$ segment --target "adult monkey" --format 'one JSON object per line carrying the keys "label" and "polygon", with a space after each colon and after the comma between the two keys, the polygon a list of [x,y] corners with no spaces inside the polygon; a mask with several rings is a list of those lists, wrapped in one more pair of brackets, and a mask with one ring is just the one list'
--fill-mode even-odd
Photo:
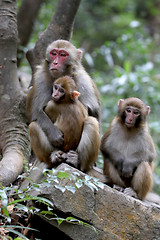
{"label": "adult monkey", "polygon": [[[46,51],[46,57],[43,63],[38,67],[36,72],[34,76],[34,83],[27,97],[26,108],[26,113],[28,118],[30,122],[36,121],[39,126],[44,133],[47,137],[49,141],[55,148],[55,152],[62,146],[64,141],[62,132],[56,127],[45,113],[44,110],[49,100],[51,100],[53,83],[57,78],[67,75],[73,78],[81,95],[80,95],[79,99],[82,103],[88,110],[88,115],[93,117],[88,117],[85,121],[82,135],[81,140],[76,151],[70,156],[68,153],[68,158],[73,158],[79,162],[81,172],[82,171],[87,171],[93,163],[89,159],[94,159],[93,155],[97,155],[98,148],[99,146],[95,144],[97,139],[99,138],[99,134],[96,129],[97,121],[100,121],[100,106],[99,93],[96,86],[93,81],[83,67],[81,63],[82,51],[78,49],[72,44],[68,41],[64,40],[58,40],[51,43],[48,47]],[[57,158],[56,153],[54,158]]]}
{"label": "adult monkey", "polygon": [[109,179],[110,183],[118,185],[125,188],[124,192],[131,196],[135,196],[142,200],[146,198],[147,193],[151,190],[153,182],[152,171],[153,165],[153,161],[156,155],[156,152],[153,141],[149,132],[148,126],[146,118],[150,111],[150,107],[145,105],[140,99],[132,97],[124,100],[120,99],[118,103],[118,114],[113,120],[111,124],[102,137],[101,146],[100,148],[104,159],[104,173]]}

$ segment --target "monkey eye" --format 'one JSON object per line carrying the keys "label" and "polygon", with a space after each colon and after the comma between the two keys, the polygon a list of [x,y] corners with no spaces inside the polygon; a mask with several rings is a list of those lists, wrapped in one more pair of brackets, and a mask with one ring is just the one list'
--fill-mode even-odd
{"label": "monkey eye", "polygon": [[65,57],[67,55],[64,53],[59,54],[63,57]]}
{"label": "monkey eye", "polygon": [[135,115],[139,115],[139,111],[137,110],[135,111],[134,112]]}
{"label": "monkey eye", "polygon": [[58,53],[54,50],[53,49],[50,53],[51,55],[56,56],[57,54]]}
{"label": "monkey eye", "polygon": [[62,88],[60,88],[60,92],[63,93],[64,93],[64,89]]}
{"label": "monkey eye", "polygon": [[132,111],[130,110],[132,109],[128,108],[125,110],[129,113]]}
{"label": "monkey eye", "polygon": [[68,52],[64,51],[60,51],[59,55],[62,57],[67,57],[69,55]]}
{"label": "monkey eye", "polygon": [[58,88],[58,86],[56,85],[54,85],[55,90],[59,89]]}

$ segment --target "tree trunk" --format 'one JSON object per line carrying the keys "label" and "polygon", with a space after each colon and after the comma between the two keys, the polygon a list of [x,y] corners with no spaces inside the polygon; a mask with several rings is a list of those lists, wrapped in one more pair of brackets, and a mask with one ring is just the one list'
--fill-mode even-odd
{"label": "tree trunk", "polygon": [[17,76],[17,32],[16,9],[16,1],[11,1],[1,0],[0,5],[0,48],[1,52],[0,57],[0,148],[2,156],[2,160],[0,162],[0,181],[3,185],[7,185],[13,182],[22,171],[24,162],[29,156],[30,149],[29,148],[29,139],[28,128],[25,122],[24,111],[24,98],[21,92]]}

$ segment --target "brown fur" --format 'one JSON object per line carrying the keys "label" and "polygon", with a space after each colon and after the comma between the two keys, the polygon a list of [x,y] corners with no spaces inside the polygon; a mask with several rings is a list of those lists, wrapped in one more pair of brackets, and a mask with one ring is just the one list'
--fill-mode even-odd
{"label": "brown fur", "polygon": [[[102,138],[100,147],[104,160],[104,174],[108,176],[112,184],[118,185],[122,187],[131,187],[136,192],[139,199],[144,199],[147,193],[151,190],[153,182],[152,175],[153,161],[156,155],[156,153],[153,141],[149,132],[148,125],[146,121],[146,116],[147,116],[145,104],[139,99],[135,98],[130,98],[125,100],[119,109],[118,114],[113,120],[111,124],[104,134]],[[122,115],[125,108],[128,104],[131,106],[135,106],[139,109],[145,120],[143,122],[140,122],[138,128],[127,128],[121,119],[121,115]],[[129,177],[123,177],[123,170],[129,173]]]}
{"label": "brown fur", "polygon": [[[81,63],[82,51],[69,42],[65,40],[57,40],[49,45],[46,51],[46,58],[42,64],[38,67],[36,72],[34,76],[34,82],[33,86],[30,90],[27,98],[26,107],[26,114],[30,122],[31,122],[30,127],[31,143],[32,147],[39,149],[41,148],[40,152],[39,157],[43,152],[43,145],[46,146],[46,138],[48,143],[49,150],[51,146],[51,151],[55,151],[55,149],[61,149],[64,143],[63,134],[56,126],[47,115],[44,111],[44,109],[49,101],[51,100],[52,91],[52,87],[54,82],[57,78],[57,76],[60,77],[67,75],[73,78],[77,86],[78,90],[80,94],[79,100],[84,106],[87,110],[89,116],[84,122],[83,130],[81,138],[76,151],[78,155],[78,160],[80,164],[80,169],[84,171],[88,170],[96,160],[98,153],[99,146],[100,142],[99,127],[100,115],[100,104],[99,93],[95,84],[83,67]],[[69,56],[67,61],[61,68],[56,76],[49,71],[49,64],[51,64],[50,51],[56,48],[60,48],[64,49],[68,52]],[[39,138],[45,134],[44,140]]]}
{"label": "brown fur", "polygon": [[57,103],[52,100],[48,103],[45,109],[45,112],[58,128],[63,132],[64,136],[64,144],[62,148],[63,152],[67,152],[70,150],[76,150],[80,141],[81,136],[83,128],[84,121],[87,116],[87,112],[82,104],[78,99],[72,100],[71,97],[72,92],[77,89],[75,84],[73,80],[66,76],[61,78],[60,78],[55,81],[56,84],[61,84],[65,91],[65,97],[63,100],[63,102]]}

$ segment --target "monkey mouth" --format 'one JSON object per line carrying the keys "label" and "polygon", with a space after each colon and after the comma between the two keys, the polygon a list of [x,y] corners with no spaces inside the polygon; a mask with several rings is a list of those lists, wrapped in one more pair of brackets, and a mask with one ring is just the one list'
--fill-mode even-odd
{"label": "monkey mouth", "polygon": [[50,68],[50,71],[58,72],[59,71],[55,68]]}
{"label": "monkey mouth", "polygon": [[125,122],[125,125],[129,128],[133,127],[134,125],[134,124],[129,122]]}
{"label": "monkey mouth", "polygon": [[59,97],[52,97],[55,102],[58,102],[59,101]]}

